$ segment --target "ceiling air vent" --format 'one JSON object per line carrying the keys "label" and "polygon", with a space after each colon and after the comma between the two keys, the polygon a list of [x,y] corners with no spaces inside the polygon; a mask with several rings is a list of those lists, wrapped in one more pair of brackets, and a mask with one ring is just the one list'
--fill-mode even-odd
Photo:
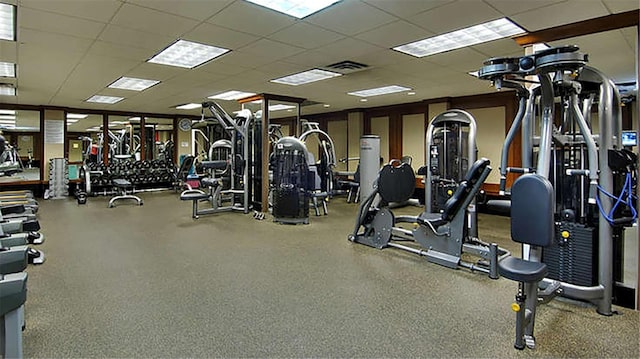
{"label": "ceiling air vent", "polygon": [[365,64],[359,63],[352,61],[347,60],[328,65],[323,68],[325,69],[343,74],[346,74],[361,71],[370,67]]}

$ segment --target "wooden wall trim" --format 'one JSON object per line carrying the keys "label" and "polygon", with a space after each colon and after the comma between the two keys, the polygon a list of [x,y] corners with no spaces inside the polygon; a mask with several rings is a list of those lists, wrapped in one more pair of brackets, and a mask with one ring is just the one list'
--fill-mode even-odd
{"label": "wooden wall trim", "polygon": [[518,45],[522,46],[559,40],[601,32],[639,25],[640,10],[633,10],[631,11],[609,15],[550,28],[538,31],[531,32],[521,36],[515,37],[514,39]]}
{"label": "wooden wall trim", "polygon": [[403,123],[403,119],[401,114],[396,112],[389,116],[389,160],[394,159],[400,159],[403,155],[402,141]]}

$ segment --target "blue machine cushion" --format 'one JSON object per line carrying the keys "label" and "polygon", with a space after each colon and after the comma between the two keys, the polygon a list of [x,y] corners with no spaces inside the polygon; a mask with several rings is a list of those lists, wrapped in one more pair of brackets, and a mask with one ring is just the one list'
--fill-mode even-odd
{"label": "blue machine cushion", "polygon": [[541,176],[534,174],[525,174],[520,177],[514,182],[511,192],[511,236],[514,241],[531,245],[545,247],[550,245],[553,238],[554,238],[555,226],[554,220],[555,204],[553,187],[547,179]]}
{"label": "blue machine cushion", "polygon": [[504,277],[508,279],[520,282],[535,282],[539,281],[545,277],[547,273],[547,268],[546,264],[539,262],[535,262],[521,259],[521,258],[509,256],[500,261],[498,267],[500,276]]}
{"label": "blue machine cushion", "polygon": [[490,164],[489,160],[485,158],[481,158],[474,163],[465,176],[465,178],[458,186],[458,187],[454,193],[445,203],[442,215],[442,219],[448,221],[452,220],[453,218],[459,210],[465,199],[472,190],[476,182],[481,178],[484,171]]}

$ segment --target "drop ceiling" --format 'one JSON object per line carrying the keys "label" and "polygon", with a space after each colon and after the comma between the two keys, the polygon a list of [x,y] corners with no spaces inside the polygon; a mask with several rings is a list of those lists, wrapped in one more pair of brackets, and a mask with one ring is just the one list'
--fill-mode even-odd
{"label": "drop ceiling", "polygon": [[[18,88],[18,97],[0,96],[0,102],[91,109],[172,114],[198,114],[199,110],[176,110],[173,106],[194,102],[199,103],[211,95],[230,90],[270,93],[305,98],[319,104],[303,107],[303,115],[352,108],[380,106],[447,96],[459,96],[492,92],[487,83],[469,76],[468,71],[478,70],[485,58],[522,55],[524,50],[511,39],[504,39],[418,59],[395,51],[391,47],[506,16],[527,30],[533,31],[640,8],[637,0],[345,0],[301,20],[240,0],[0,0],[18,6],[18,42],[0,41],[0,61],[17,62],[17,78],[11,80]],[[609,75],[617,82],[635,82],[637,32],[635,28],[617,30],[555,42],[550,45],[576,43],[590,56],[591,64]],[[191,70],[145,62],[179,38],[230,49],[229,53]],[[347,60],[369,65],[366,69],[323,81],[297,86],[279,85],[268,80]],[[410,87],[416,95],[403,93],[372,97],[365,103],[346,92],[390,85]],[[159,80],[159,84],[140,92],[106,87],[122,76]],[[86,99],[96,94],[125,97],[115,105],[87,104]]]}

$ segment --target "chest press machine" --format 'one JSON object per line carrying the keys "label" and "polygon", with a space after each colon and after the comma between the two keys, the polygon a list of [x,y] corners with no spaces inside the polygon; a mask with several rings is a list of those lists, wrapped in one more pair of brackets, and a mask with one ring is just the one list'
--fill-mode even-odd
{"label": "chest press machine", "polygon": [[[506,192],[506,172],[525,173],[515,181],[511,189],[511,235],[513,240],[523,244],[522,258],[507,258],[499,263],[499,272],[504,277],[518,282],[518,291],[512,308],[516,313],[516,336],[514,345],[515,349],[535,348],[534,328],[537,305],[548,301],[559,295],[596,304],[599,315],[611,316],[614,284],[614,238],[622,242],[624,227],[636,219],[633,191],[637,174],[635,167],[636,158],[621,146],[620,97],[612,81],[599,71],[586,65],[589,57],[573,45],[545,50],[519,58],[495,58],[487,60],[479,72],[479,78],[493,81],[495,88],[506,87],[515,88],[520,99],[519,110],[505,141],[501,169],[501,192]],[[522,168],[506,168],[508,148],[520,128],[522,132]],[[598,104],[599,134],[595,134],[591,121],[591,110],[595,97]],[[537,80],[538,86],[526,90],[521,83],[532,83],[528,76]],[[559,116],[555,117],[557,98],[561,103]],[[535,105],[540,107],[540,118],[536,117]],[[533,130],[539,125],[538,136]]]}

